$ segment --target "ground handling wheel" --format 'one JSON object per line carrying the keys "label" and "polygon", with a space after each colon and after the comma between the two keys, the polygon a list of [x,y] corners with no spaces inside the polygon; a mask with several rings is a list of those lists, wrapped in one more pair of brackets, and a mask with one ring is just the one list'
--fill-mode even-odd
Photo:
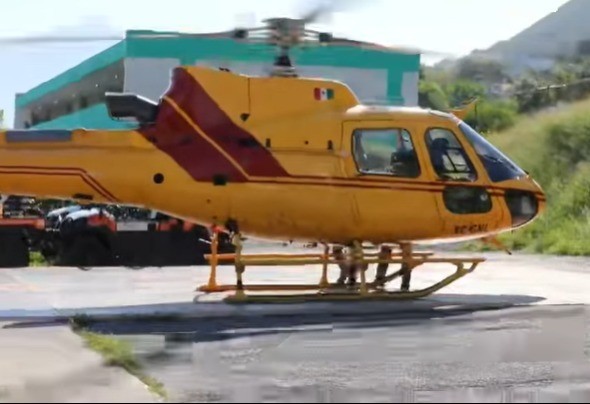
{"label": "ground handling wheel", "polygon": [[18,230],[6,231],[0,232],[0,268],[17,268],[28,267],[30,263],[29,249],[27,241],[22,231]]}
{"label": "ground handling wheel", "polygon": [[98,267],[111,265],[113,261],[113,257],[109,250],[98,238],[91,234],[77,236],[71,241],[63,243],[61,252],[57,260],[61,266],[88,267]]}

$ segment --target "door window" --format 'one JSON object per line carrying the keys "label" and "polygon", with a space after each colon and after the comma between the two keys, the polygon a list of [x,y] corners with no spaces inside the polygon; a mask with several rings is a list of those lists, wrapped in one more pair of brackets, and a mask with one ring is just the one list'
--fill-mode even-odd
{"label": "door window", "polygon": [[444,180],[465,181],[473,181],[477,180],[477,173],[472,163],[468,157],[464,149],[459,142],[453,132],[447,129],[439,128],[434,128],[427,131],[426,141],[429,151],[433,167],[439,178]]}
{"label": "door window", "polygon": [[381,175],[415,178],[420,175],[420,169],[417,157],[410,134],[406,129],[358,129],[353,132],[353,153],[356,164],[359,171],[364,174]]}

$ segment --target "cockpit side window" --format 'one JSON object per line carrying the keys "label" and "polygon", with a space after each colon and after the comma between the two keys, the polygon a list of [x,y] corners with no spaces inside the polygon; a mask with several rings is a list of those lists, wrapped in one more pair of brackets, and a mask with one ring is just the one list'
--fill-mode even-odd
{"label": "cockpit side window", "polygon": [[477,174],[475,168],[453,132],[447,129],[441,128],[431,128],[426,135],[426,141],[429,151],[432,165],[439,178],[447,180],[462,181],[467,181],[471,182],[477,180]]}
{"label": "cockpit side window", "polygon": [[375,175],[385,175],[398,177],[415,178],[420,177],[420,168],[418,160],[410,134],[406,129],[386,128],[388,129],[356,129],[353,134],[353,155],[359,171],[364,174]]}

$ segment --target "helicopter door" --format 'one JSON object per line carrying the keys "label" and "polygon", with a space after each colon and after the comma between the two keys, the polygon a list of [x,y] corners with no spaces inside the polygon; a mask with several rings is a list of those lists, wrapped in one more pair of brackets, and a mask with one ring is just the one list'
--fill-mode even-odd
{"label": "helicopter door", "polygon": [[472,159],[464,146],[451,128],[429,128],[425,134],[426,148],[430,159],[431,167],[435,179],[438,184],[444,185],[443,191],[436,194],[437,203],[444,223],[444,232],[458,237],[468,236],[477,233],[484,233],[492,230],[499,225],[503,215],[502,205],[496,196],[489,190],[489,184],[484,176],[480,174],[483,170],[477,159]]}
{"label": "helicopter door", "polygon": [[[388,237],[393,230],[396,234],[403,234],[409,237],[423,237],[424,229],[416,225],[416,219],[430,225],[434,233],[439,233],[441,228],[432,228],[441,224],[434,193],[427,191],[423,184],[429,179],[428,171],[424,169],[418,146],[420,142],[420,128],[416,122],[383,120],[344,121],[342,146],[347,158],[343,159],[346,176],[359,188],[351,188],[352,203],[355,208],[359,225],[366,226],[375,234],[382,231],[382,237]],[[392,220],[396,226],[391,225]]]}

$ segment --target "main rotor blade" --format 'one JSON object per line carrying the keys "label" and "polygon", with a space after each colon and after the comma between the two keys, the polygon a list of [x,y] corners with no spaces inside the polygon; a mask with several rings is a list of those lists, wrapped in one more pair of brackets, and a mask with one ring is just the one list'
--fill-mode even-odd
{"label": "main rotor blade", "polygon": [[435,57],[454,58],[458,58],[461,56],[450,52],[425,49],[417,47],[401,46],[386,46],[384,47],[393,51],[397,51],[407,53],[413,53]]}
{"label": "main rotor blade", "polygon": [[331,44],[340,45],[356,46],[367,49],[372,49],[384,51],[388,51],[402,53],[417,54],[426,55],[434,57],[455,58],[461,57],[459,55],[448,52],[423,49],[418,47],[387,45],[343,38],[335,37],[330,42]]}
{"label": "main rotor blade", "polygon": [[0,44],[12,45],[27,44],[33,44],[40,43],[44,44],[53,43],[78,43],[89,42],[112,41],[117,41],[125,39],[123,36],[117,35],[106,35],[102,36],[39,36],[17,37],[0,37]]}
{"label": "main rotor blade", "polygon": [[353,4],[366,6],[367,0],[362,1],[360,0],[315,0],[315,5],[302,14],[300,18],[305,24],[311,24],[320,22],[323,17],[328,17],[335,12],[350,9]]}

